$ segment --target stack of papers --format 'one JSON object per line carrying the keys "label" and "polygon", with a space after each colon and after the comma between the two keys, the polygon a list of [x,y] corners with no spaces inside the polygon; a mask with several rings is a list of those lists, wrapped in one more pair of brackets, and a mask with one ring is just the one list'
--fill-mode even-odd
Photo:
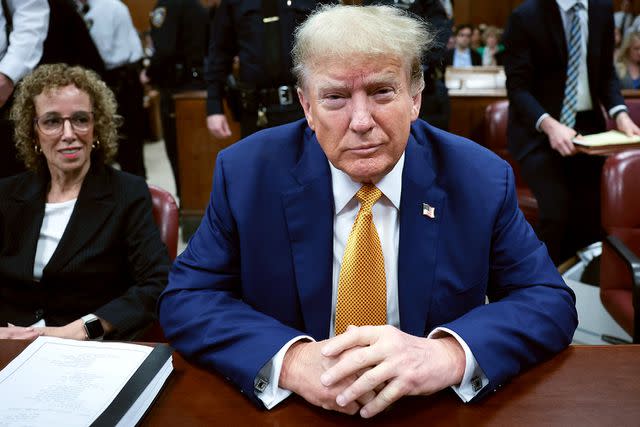
{"label": "stack of papers", "polygon": [[573,142],[578,150],[584,152],[592,154],[610,154],[619,151],[634,148],[640,148],[640,136],[627,137],[624,133],[614,130],[606,132],[582,136],[573,140]]}
{"label": "stack of papers", "polygon": [[79,341],[48,337],[39,337],[0,372],[0,425],[5,426],[47,425],[54,426],[133,426],[139,421],[153,402],[173,369],[170,346],[162,345],[152,347],[127,343]]}

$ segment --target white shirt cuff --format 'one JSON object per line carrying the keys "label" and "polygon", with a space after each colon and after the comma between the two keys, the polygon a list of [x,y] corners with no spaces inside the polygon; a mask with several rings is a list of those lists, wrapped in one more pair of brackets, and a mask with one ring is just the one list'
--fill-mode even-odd
{"label": "white shirt cuff", "polygon": [[540,128],[542,121],[546,118],[550,116],[548,113],[543,113],[538,119],[536,122],[535,127],[535,128],[538,132],[542,132],[541,128]]}
{"label": "white shirt cuff", "polygon": [[618,105],[613,107],[607,112],[612,119],[616,113],[623,111],[627,111],[627,107],[624,105]]}
{"label": "white shirt cuff", "polygon": [[294,338],[289,341],[275,354],[273,358],[262,367],[257,376],[254,382],[254,390],[256,395],[263,403],[267,409],[271,409],[291,395],[291,391],[278,387],[280,374],[285,354],[291,346],[296,342],[303,340],[316,341],[308,336],[302,335]]}
{"label": "white shirt cuff", "polygon": [[454,337],[462,347],[464,351],[466,361],[464,374],[460,385],[451,386],[454,392],[460,397],[463,402],[468,402],[476,396],[489,382],[489,380],[481,369],[469,347],[463,339],[455,332],[447,328],[438,327],[431,332],[427,338],[431,338],[436,334],[444,332]]}

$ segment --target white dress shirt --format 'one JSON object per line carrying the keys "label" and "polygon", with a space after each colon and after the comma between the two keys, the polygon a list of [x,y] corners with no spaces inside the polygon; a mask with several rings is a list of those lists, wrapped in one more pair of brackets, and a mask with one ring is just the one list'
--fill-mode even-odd
{"label": "white dress shirt", "polygon": [[57,203],[45,203],[45,212],[37,243],[34,263],[33,276],[35,280],[39,281],[42,277],[43,271],[58,246],[70,219],[76,203],[77,199],[73,199],[68,201]]}
{"label": "white dress shirt", "polygon": [[22,78],[33,70],[42,57],[44,41],[47,35],[49,24],[49,6],[47,0],[7,0],[7,6],[11,12],[13,29],[7,41],[6,32],[7,21],[0,8],[0,72],[8,77],[15,83],[19,82]]}
{"label": "white dress shirt", "polygon": [[90,34],[105,64],[108,71],[121,66],[137,62],[143,57],[143,49],[141,41],[135,28],[128,7],[119,0],[88,0],[89,10],[84,16],[84,20],[88,23]]}
{"label": "white dress shirt", "polygon": [[[373,221],[379,236],[383,252],[387,289],[387,324],[400,328],[398,289],[398,257],[400,228],[399,217],[404,159],[404,153],[392,170],[379,181],[376,185],[383,195],[372,207]],[[332,308],[330,320],[330,336],[334,337],[339,274],[348,237],[360,207],[360,204],[355,196],[362,184],[354,181],[346,174],[329,163],[331,172],[334,201],[334,221],[332,289]],[[292,393],[277,386],[285,353],[294,342],[304,339],[313,340],[307,336],[300,336],[291,340],[261,369],[259,376],[267,386],[257,395],[269,410]],[[466,402],[470,400],[488,383],[488,379],[481,369],[467,344],[454,332],[445,328],[436,328],[429,335],[448,333],[455,337],[464,349],[466,360],[465,372],[460,386],[452,386],[453,390]]]}
{"label": "white dress shirt", "polygon": [[472,67],[473,65],[472,61],[470,48],[465,48],[467,49],[461,50],[455,47],[453,57],[453,61],[452,65],[455,67]]}
{"label": "white dress shirt", "polygon": [[[589,30],[588,27],[588,0],[556,0],[562,19],[567,48],[569,44],[570,30],[570,20],[569,11],[577,2],[583,5],[578,15],[580,20],[581,30],[581,50],[577,89],[577,97],[576,112],[592,110],[593,105],[590,93],[590,89],[587,62],[587,54]],[[626,110],[625,104],[612,107],[609,111],[609,115],[612,117],[619,111]],[[542,121],[550,114],[545,113],[540,116],[536,122],[536,128],[539,132]]]}

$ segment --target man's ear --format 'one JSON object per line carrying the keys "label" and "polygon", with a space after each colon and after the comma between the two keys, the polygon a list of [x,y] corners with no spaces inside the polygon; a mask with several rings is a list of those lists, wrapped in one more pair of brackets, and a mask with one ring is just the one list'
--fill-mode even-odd
{"label": "man's ear", "polygon": [[413,96],[412,101],[411,122],[416,121],[419,116],[420,109],[421,105],[421,97],[422,91],[420,91],[415,95]]}
{"label": "man's ear", "polygon": [[298,86],[297,91],[299,101],[304,111],[305,116],[309,127],[314,130],[313,118],[311,112],[311,105],[309,99],[305,95],[303,90]]}

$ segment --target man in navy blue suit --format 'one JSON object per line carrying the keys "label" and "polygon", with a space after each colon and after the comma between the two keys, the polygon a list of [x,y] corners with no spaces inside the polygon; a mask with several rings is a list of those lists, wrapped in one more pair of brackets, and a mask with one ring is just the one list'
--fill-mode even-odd
{"label": "man in navy blue suit", "polygon": [[[174,266],[159,305],[161,324],[174,347],[187,357],[226,376],[254,403],[270,409],[293,392],[321,407],[370,418],[404,395],[428,395],[450,386],[465,402],[493,391],[522,370],[557,353],[570,343],[577,321],[573,293],[566,287],[517,205],[513,173],[505,162],[479,145],[417,121],[424,82],[419,59],[432,38],[424,24],[398,8],[382,6],[361,7],[329,6],[316,10],[297,32],[293,53],[299,98],[307,119],[257,133],[221,152],[217,159],[211,201],[201,225]],[[356,267],[366,264],[375,274]]]}

